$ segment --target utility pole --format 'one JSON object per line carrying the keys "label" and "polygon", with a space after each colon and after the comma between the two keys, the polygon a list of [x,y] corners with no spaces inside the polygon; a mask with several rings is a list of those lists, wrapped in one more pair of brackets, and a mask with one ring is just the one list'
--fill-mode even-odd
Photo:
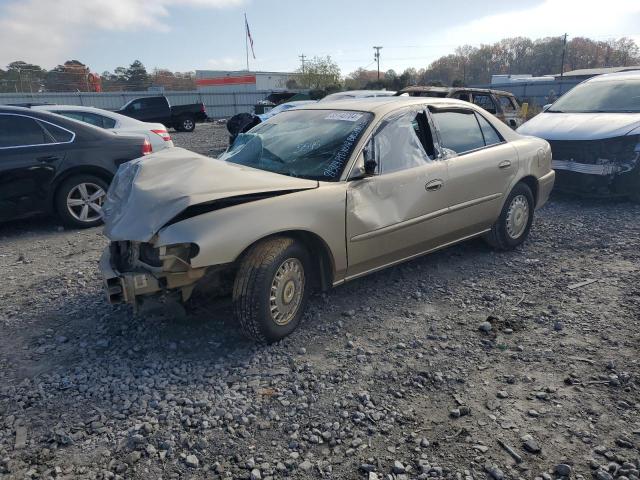
{"label": "utility pole", "polygon": [[377,63],[377,79],[379,82],[380,78],[380,50],[384,47],[380,46],[374,46],[373,49],[377,50],[374,54],[374,59]]}
{"label": "utility pole", "polygon": [[563,43],[562,59],[561,64],[561,72],[560,76],[561,80],[563,78],[564,68],[565,57],[566,49],[567,37],[567,33],[564,34]]}
{"label": "utility pole", "polygon": [[302,74],[304,75],[305,73],[305,64],[306,56],[303,54],[302,53],[299,57],[301,61]]}

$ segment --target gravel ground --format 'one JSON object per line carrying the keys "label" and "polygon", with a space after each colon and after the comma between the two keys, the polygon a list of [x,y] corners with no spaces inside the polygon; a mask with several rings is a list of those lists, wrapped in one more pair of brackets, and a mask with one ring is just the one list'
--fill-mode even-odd
{"label": "gravel ground", "polygon": [[[480,241],[467,242],[312,297],[305,323],[292,336],[275,345],[259,348],[239,337],[228,304],[196,302],[187,318],[140,318],[124,307],[111,307],[105,302],[96,262],[105,243],[99,229],[66,232],[49,219],[0,225],[0,299],[0,478],[98,478],[102,479],[215,478],[455,479],[578,478],[638,480],[640,467],[640,248],[640,206],[624,202],[583,200],[556,195],[538,215],[530,240],[516,252],[494,253]],[[223,148],[224,129],[216,125],[198,126],[195,134],[172,134],[177,144],[204,151]]]}

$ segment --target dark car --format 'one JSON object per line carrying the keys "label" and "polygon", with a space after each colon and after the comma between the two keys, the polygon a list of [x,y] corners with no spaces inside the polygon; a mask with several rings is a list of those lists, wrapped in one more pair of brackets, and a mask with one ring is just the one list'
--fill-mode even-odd
{"label": "dark car", "polygon": [[463,87],[412,86],[397,92],[396,96],[404,95],[430,97],[453,98],[474,103],[489,112],[514,129],[519,127],[523,122],[520,107],[514,95],[510,92],[490,89],[486,89]]}
{"label": "dark car", "polygon": [[91,227],[101,223],[101,208],[109,185],[120,164],[151,152],[151,146],[145,137],[120,135],[83,123],[53,114],[17,107],[0,107],[0,222],[41,214],[57,214],[66,226]]}
{"label": "dark car", "polygon": [[196,122],[202,122],[207,120],[205,106],[201,103],[172,106],[166,97],[162,96],[151,96],[134,99],[130,101],[120,109],[115,112],[141,121],[155,123],[161,123],[168,127],[172,127],[179,131],[185,131],[190,132],[194,130]]}

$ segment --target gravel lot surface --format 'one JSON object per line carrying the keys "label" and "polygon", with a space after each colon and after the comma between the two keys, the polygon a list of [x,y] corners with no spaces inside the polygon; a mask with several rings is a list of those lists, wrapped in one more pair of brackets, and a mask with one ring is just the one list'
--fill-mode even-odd
{"label": "gravel lot surface", "polygon": [[[188,318],[140,318],[124,307],[111,307],[104,299],[96,262],[106,242],[99,230],[65,231],[53,219],[0,224],[0,329],[0,478],[97,478],[101,479],[216,478],[451,479],[582,478],[638,480],[640,467],[640,206],[624,202],[583,200],[557,195],[538,215],[529,241],[516,252],[494,253],[479,240],[462,244],[312,297],[307,319],[298,331],[279,344],[259,348],[239,337],[228,304],[196,301]],[[198,125],[195,134],[171,133],[176,143],[205,153],[224,148],[225,130],[217,125]]]}

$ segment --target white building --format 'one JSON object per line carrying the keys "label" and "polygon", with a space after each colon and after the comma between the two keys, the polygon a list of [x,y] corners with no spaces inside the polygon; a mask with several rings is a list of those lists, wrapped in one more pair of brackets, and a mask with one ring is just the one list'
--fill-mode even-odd
{"label": "white building", "polygon": [[300,74],[294,73],[282,72],[236,71],[196,70],[196,84],[199,91],[204,92],[245,92],[268,91],[281,91],[293,89],[287,87],[288,80],[297,80]]}

